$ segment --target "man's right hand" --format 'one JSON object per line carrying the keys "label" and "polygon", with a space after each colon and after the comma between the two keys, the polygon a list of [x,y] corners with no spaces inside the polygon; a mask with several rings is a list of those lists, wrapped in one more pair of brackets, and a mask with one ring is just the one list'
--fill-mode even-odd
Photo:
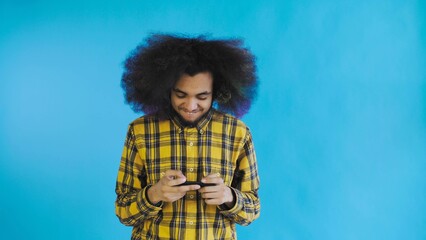
{"label": "man's right hand", "polygon": [[194,190],[197,190],[201,187],[198,185],[176,186],[185,182],[186,178],[181,171],[177,170],[168,170],[160,180],[155,184],[151,186],[148,190],[148,198],[151,203],[155,204],[161,201],[168,202],[173,202],[185,196],[186,192]]}

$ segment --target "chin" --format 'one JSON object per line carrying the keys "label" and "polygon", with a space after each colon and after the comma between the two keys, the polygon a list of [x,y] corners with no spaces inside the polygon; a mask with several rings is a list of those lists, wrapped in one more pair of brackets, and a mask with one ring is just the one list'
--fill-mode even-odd
{"label": "chin", "polygon": [[193,118],[187,119],[189,118],[183,118],[186,122],[191,123],[197,122],[198,121],[200,117],[195,117],[197,118]]}

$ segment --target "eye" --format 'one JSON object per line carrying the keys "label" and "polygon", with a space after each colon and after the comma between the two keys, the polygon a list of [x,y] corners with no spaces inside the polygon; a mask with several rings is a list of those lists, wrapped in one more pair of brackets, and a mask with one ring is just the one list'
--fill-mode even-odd
{"label": "eye", "polygon": [[186,97],[186,95],[182,93],[175,93],[176,97],[181,99]]}
{"label": "eye", "polygon": [[198,94],[197,99],[202,100],[207,100],[209,96],[209,94],[202,94],[200,95],[199,96]]}

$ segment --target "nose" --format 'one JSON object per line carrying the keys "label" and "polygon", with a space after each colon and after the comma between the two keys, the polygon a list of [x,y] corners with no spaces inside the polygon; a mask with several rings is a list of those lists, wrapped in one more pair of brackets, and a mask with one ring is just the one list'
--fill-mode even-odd
{"label": "nose", "polygon": [[198,103],[196,99],[194,99],[190,98],[187,103],[187,106],[186,107],[188,111],[193,111],[197,109],[198,105]]}

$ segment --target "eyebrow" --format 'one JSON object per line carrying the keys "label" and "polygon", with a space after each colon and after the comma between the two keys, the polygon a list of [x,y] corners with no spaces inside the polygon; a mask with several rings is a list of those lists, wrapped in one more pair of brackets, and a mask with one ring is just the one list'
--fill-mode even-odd
{"label": "eyebrow", "polygon": [[[187,93],[177,88],[173,88],[173,91],[187,95],[188,95]],[[197,96],[204,95],[208,95],[212,93],[208,91],[205,91],[197,94],[195,95]]]}

